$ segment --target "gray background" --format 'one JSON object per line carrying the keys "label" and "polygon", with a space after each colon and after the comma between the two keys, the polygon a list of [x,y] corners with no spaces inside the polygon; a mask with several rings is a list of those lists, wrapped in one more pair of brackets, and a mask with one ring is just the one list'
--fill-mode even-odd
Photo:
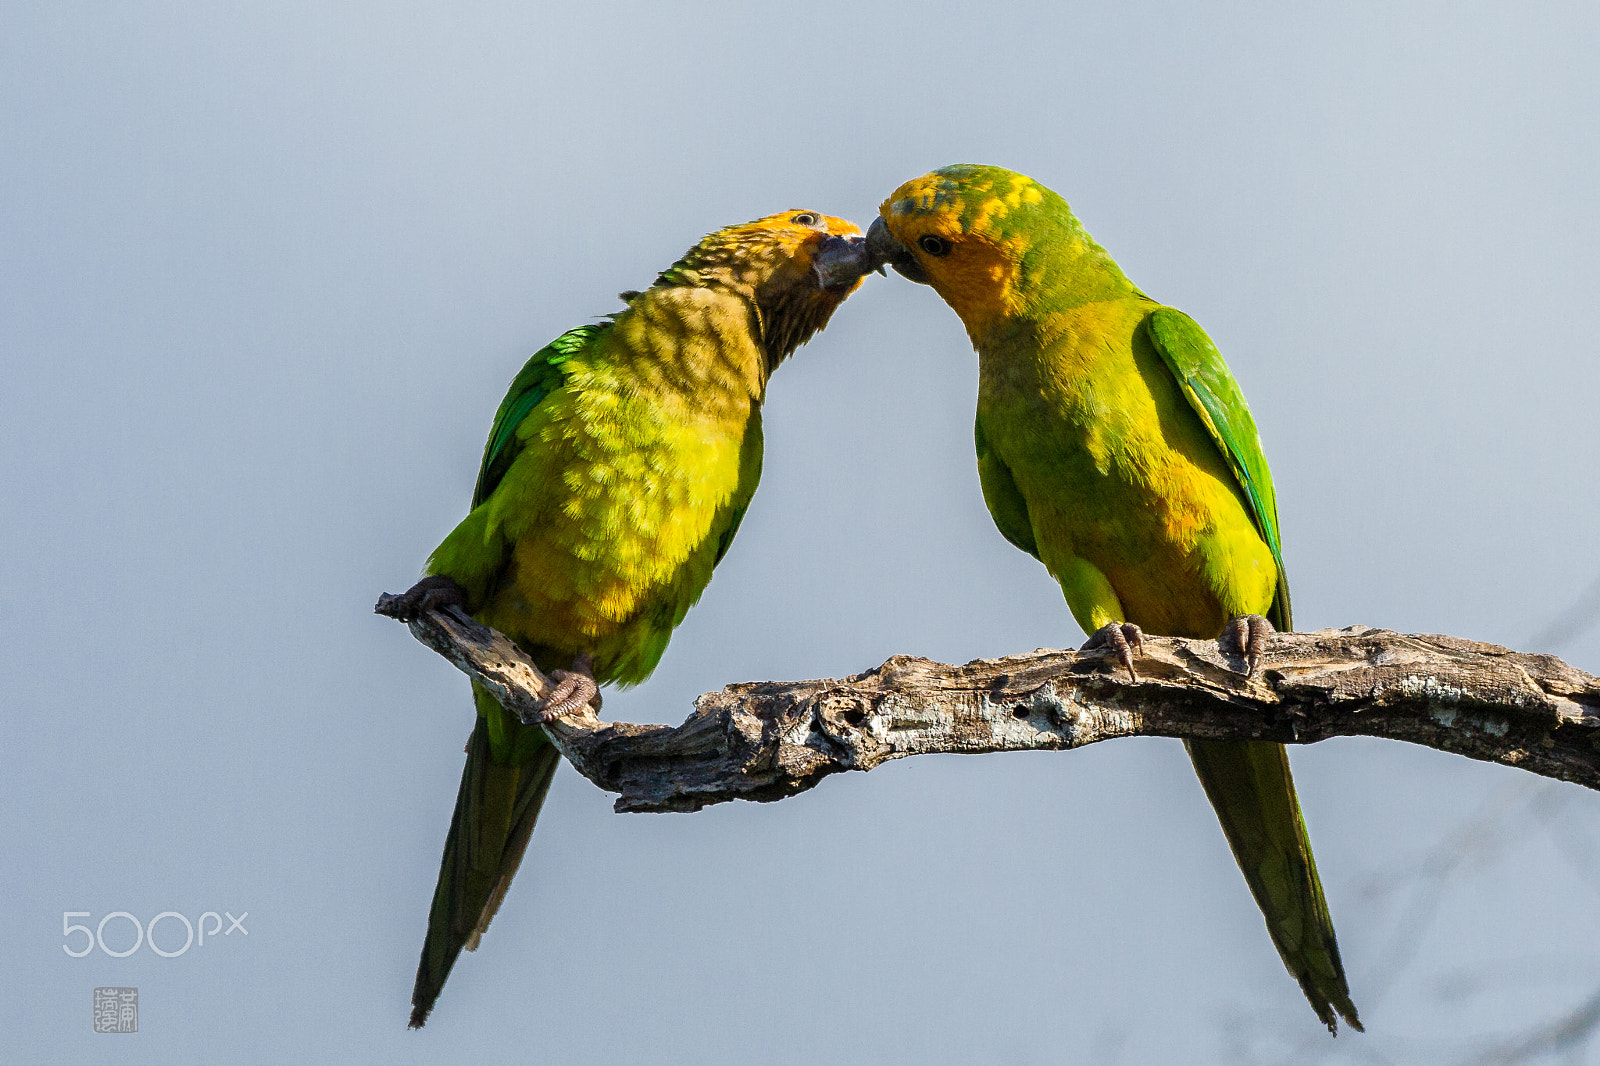
{"label": "gray background", "polygon": [[[525,355],[560,331],[609,311],[710,228],[797,206],[868,220],[897,183],[950,161],[1006,164],[1057,188],[1141,286],[1203,322],[1249,394],[1276,475],[1298,623],[1450,632],[1527,648],[1600,573],[1596,446],[1600,19],[1593,4],[1234,5],[1205,14],[1162,3],[988,8],[963,4],[653,5],[84,5],[58,2],[0,8],[0,810],[0,1056],[8,1062],[928,1062],[1459,1061],[1513,1042],[1580,1006],[1600,987],[1600,801],[1575,788],[1397,743],[1334,741],[1293,756],[1366,1035],[1327,1040],[1281,966],[1176,742],[1122,742],[1070,754],[909,760],[776,805],[725,806],[691,816],[621,816],[569,769],[558,776],[522,875],[479,954],[462,958],[427,1029],[405,1032],[408,991],[472,715],[463,678],[369,608],[379,591],[403,589],[465,507],[493,409]],[[1082,640],[1044,569],[1000,540],[982,507],[970,449],[976,362],[954,316],[929,289],[874,278],[772,382],[765,482],[733,551],[650,682],[605,704],[619,718],[677,722],[695,694],[735,680],[843,675],[904,651],[955,661]],[[248,911],[247,930],[177,956],[65,957],[61,913]],[[137,1037],[90,1033],[92,987],[138,985],[144,1011]],[[1539,644],[1600,669],[1600,636],[1579,613]]]}

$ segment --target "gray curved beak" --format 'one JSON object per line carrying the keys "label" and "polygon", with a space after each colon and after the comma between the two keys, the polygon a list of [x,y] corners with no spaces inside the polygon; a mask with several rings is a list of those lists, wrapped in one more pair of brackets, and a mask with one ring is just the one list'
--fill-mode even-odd
{"label": "gray curved beak", "polygon": [[877,269],[881,274],[884,264],[894,267],[897,273],[914,282],[928,284],[929,276],[908,248],[890,233],[883,218],[879,217],[870,225],[866,240],[867,251],[870,261],[869,269]]}
{"label": "gray curved beak", "polygon": [[830,290],[848,289],[873,268],[869,260],[865,238],[859,237],[845,237],[830,235],[821,242],[811,262],[819,287]]}

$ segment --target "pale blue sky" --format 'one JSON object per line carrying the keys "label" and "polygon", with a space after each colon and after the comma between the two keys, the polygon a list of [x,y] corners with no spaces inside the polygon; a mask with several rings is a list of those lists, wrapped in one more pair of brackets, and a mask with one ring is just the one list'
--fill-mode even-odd
{"label": "pale blue sky", "polygon": [[[1195,315],[1223,350],[1252,402],[1277,482],[1297,623],[1448,632],[1521,647],[1600,575],[1595,294],[1600,291],[1600,16],[1592,4],[1047,5],[819,3],[809,5],[11,4],[0,10],[0,640],[1,1057],[8,1062],[950,1062],[1448,1062],[1569,1009],[1600,987],[1600,797],[1398,743],[1334,741],[1292,753],[1354,993],[1370,1032],[1328,1041],[1280,964],[1177,742],[1122,742],[1068,754],[913,759],[774,805],[730,805],[687,816],[614,816],[604,794],[562,770],[517,883],[478,954],[462,957],[426,1030],[405,1031],[410,986],[472,712],[462,678],[369,608],[379,592],[402,590],[465,508],[493,409],[525,356],[562,330],[608,312],[710,228],[797,206],[867,221],[897,183],[950,161],[1005,164],[1055,187],[1144,290]],[[738,680],[846,675],[904,651],[954,661],[1082,640],[1044,569],[1000,539],[983,510],[970,449],[976,362],[956,319],[932,291],[876,277],[772,381],[765,480],[733,550],[648,684],[605,700],[610,716],[676,722],[697,693]],[[248,911],[247,930],[172,958],[64,955],[61,913]],[[136,1037],[90,1033],[92,987],[138,985],[143,1015]],[[1465,825],[1477,833],[1434,895],[1427,859]],[[1600,630],[1558,649],[1577,665],[1600,670]]]}

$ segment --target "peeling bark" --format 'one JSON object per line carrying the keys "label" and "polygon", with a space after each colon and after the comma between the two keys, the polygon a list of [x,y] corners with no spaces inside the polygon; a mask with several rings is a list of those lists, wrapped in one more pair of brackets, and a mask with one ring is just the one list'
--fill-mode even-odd
{"label": "peeling bark", "polygon": [[[1448,636],[1408,634],[1357,627],[1273,636],[1258,673],[1250,678],[1211,641],[1146,636],[1135,681],[1105,652],[1040,651],[954,666],[896,655],[878,668],[842,680],[738,683],[696,699],[694,713],[679,727],[602,722],[591,706],[545,725],[548,735],[581,774],[618,797],[617,811],[689,811],[732,799],[772,801],[807,790],[834,772],[871,769],[886,761],[913,755],[1073,748],[1118,737],[1155,736],[1311,743],[1341,735],[1403,740],[1600,789],[1600,680],[1557,659]],[[506,707],[529,719],[552,684],[508,638],[451,608],[427,612],[409,624],[415,637],[487,687]]]}

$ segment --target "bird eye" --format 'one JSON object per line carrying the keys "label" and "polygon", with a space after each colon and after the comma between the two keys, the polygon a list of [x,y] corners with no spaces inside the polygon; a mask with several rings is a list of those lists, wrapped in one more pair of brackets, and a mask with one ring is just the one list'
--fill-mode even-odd
{"label": "bird eye", "polygon": [[928,254],[937,257],[944,257],[950,250],[949,242],[935,235],[927,234],[918,239],[918,244],[921,249]]}
{"label": "bird eye", "polygon": [[818,214],[811,212],[804,212],[792,217],[791,222],[795,224],[812,228],[822,228],[822,220]]}

